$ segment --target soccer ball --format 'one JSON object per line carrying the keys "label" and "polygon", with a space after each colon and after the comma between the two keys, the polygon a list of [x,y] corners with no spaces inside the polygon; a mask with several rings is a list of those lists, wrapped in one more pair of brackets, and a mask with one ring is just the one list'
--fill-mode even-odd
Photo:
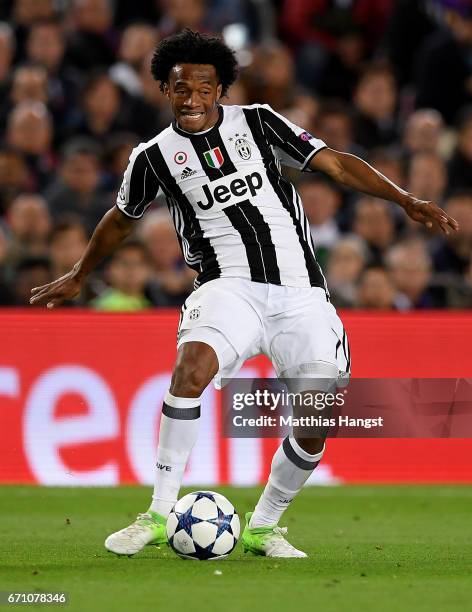
{"label": "soccer ball", "polygon": [[169,545],[182,558],[200,560],[221,559],[227,557],[235,547],[240,533],[240,523],[239,518],[232,504],[221,494],[210,491],[197,491],[186,495],[176,502],[168,518],[166,526]]}

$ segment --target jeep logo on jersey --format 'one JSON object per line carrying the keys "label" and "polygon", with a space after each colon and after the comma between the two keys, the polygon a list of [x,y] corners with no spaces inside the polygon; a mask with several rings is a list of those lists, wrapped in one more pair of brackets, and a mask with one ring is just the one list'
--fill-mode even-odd
{"label": "jeep logo on jersey", "polygon": [[224,158],[219,147],[214,147],[216,148],[211,149],[203,154],[208,165],[212,168],[217,169],[221,167],[224,162]]}
{"label": "jeep logo on jersey", "polygon": [[235,147],[236,151],[240,157],[244,160],[249,160],[251,157],[251,149],[250,145],[246,139],[242,138],[238,138],[235,143]]}
{"label": "jeep logo on jersey", "polygon": [[197,205],[202,209],[207,210],[212,207],[215,201],[222,204],[228,202],[232,196],[241,197],[249,193],[254,197],[263,184],[262,176],[257,172],[245,176],[244,178],[237,178],[231,181],[230,185],[219,185],[211,192],[207,184],[203,184],[202,188],[208,202],[197,201]]}

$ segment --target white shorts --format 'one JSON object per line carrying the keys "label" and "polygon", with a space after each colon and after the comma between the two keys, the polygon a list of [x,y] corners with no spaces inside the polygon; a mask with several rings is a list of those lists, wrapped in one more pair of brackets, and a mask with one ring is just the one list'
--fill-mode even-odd
{"label": "white shorts", "polygon": [[195,341],[204,342],[214,349],[219,362],[219,370],[214,381],[216,388],[221,388],[221,380],[233,378],[247,359],[263,353],[271,360],[277,376],[289,378],[311,378],[326,364],[327,372],[335,372],[338,380],[347,382],[350,371],[350,354],[347,336],[341,321],[322,288],[299,288],[260,283],[238,278],[220,278],[205,283],[191,294],[183,304],[178,333],[178,349],[184,342]]}

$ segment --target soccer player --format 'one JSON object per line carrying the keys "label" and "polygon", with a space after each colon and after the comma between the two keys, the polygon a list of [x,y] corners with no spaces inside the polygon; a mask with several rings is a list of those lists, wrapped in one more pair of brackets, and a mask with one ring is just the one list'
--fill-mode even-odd
{"label": "soccer player", "polygon": [[[432,202],[422,201],[405,192],[359,158],[329,149],[324,143],[261,103],[250,106],[220,106],[219,101],[237,77],[237,65],[233,52],[219,39],[187,30],[161,41],[154,52],[151,71],[169,101],[175,118],[172,124],[151,140],[134,148],[114,207],[101,219],[80,261],[68,273],[50,284],[32,289],[31,302],[52,308],[78,294],[86,276],[130,234],[159,192],[165,196],[187,264],[198,272],[195,289],[183,306],[178,331],[178,353],[170,387],[163,404],[159,436],[154,491],[150,508],[129,526],[107,537],[105,547],[118,554],[134,555],[146,545],[166,542],[165,520],[176,501],[187,461],[197,437],[201,394],[213,378],[218,388],[222,378],[232,378],[247,358],[262,353],[269,356],[279,377],[307,380],[307,390],[323,390],[326,381],[350,374],[350,354],[345,331],[330,301],[325,279],[315,258],[314,247],[300,198],[294,186],[280,175],[281,164],[307,171],[322,171],[345,186],[398,203],[412,219],[445,232],[458,229],[458,223]],[[242,540],[246,550],[269,557],[306,557],[284,538],[286,531],[277,526],[280,518],[318,464],[324,452],[323,438],[297,436],[291,433],[274,454],[269,480],[252,514],[248,512]]]}

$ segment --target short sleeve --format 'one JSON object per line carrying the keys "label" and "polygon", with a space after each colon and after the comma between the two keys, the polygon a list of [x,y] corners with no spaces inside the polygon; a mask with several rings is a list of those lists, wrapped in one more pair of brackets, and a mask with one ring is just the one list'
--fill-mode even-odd
{"label": "short sleeve", "polygon": [[132,150],[127,168],[124,174],[123,180],[117,196],[116,205],[124,214],[132,218],[138,219],[142,217],[151,203],[158,196],[160,188],[158,180],[153,169],[150,164],[143,146],[141,145]]}
{"label": "short sleeve", "polygon": [[265,135],[269,142],[274,148],[275,153],[282,164],[288,166],[304,171],[312,158],[321,150],[327,146],[322,140],[316,138],[301,127],[294,124],[281,115],[277,113],[268,105],[260,105],[259,112]]}

